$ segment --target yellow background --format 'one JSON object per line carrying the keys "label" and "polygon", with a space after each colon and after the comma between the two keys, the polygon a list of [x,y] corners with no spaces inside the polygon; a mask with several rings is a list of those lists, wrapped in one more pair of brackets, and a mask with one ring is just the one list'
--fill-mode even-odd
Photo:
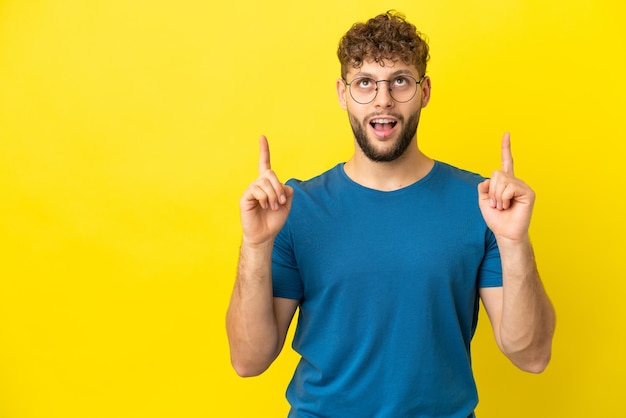
{"label": "yellow background", "polygon": [[430,37],[432,101],[422,115],[419,137],[422,148],[433,157],[487,175],[499,166],[499,141],[504,130],[511,130],[517,174],[536,189],[538,196],[532,230],[540,270],[559,315],[552,364],[539,376],[520,373],[497,351],[485,316],[472,346],[480,398],[479,417],[626,417],[623,398],[626,376],[624,237],[625,86],[624,81],[625,3],[613,0],[441,1],[252,1],[0,0],[0,418],[151,417],[285,417],[284,390],[297,359],[288,346],[267,374],[250,380],[237,378],[229,364],[223,320],[234,278],[240,237],[237,201],[248,183],[256,176],[259,134],[269,136],[273,166],[282,178],[308,178],[350,157],[352,140],[346,117],[336,102],[335,82],[340,70],[335,54],[337,41],[352,23],[396,7]]}

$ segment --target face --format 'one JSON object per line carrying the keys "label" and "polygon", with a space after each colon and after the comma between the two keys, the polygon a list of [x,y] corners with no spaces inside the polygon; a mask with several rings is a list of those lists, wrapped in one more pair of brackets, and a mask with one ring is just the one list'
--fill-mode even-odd
{"label": "face", "polygon": [[[391,162],[402,156],[415,139],[421,109],[426,106],[430,97],[430,81],[427,76],[417,88],[415,96],[407,102],[403,103],[396,102],[390,95],[389,83],[385,82],[378,83],[378,91],[374,100],[366,104],[360,104],[352,98],[348,89],[343,80],[338,80],[337,87],[340,104],[347,111],[356,142],[366,157],[373,161],[380,162]],[[419,81],[421,77],[413,65],[409,66],[401,62],[385,61],[384,66],[372,61],[365,61],[361,68],[350,70],[346,76],[346,82],[351,83],[355,78],[368,77],[374,80],[392,80],[403,75],[410,75]]]}

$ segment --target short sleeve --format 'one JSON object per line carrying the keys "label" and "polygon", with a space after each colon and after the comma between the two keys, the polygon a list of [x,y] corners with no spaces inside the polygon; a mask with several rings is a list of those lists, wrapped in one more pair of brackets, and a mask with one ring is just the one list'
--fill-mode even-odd
{"label": "short sleeve", "polygon": [[274,297],[278,297],[299,300],[303,298],[303,286],[293,249],[293,244],[288,221],[275,239],[272,257],[272,284]]}
{"label": "short sleeve", "polygon": [[480,266],[478,278],[478,288],[497,287],[502,286],[502,268],[499,250],[497,244],[495,237],[491,230],[487,230],[485,244],[485,255]]}

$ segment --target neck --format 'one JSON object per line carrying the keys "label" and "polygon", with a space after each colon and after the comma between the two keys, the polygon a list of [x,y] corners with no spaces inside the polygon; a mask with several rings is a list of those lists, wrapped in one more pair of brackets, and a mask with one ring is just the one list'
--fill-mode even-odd
{"label": "neck", "polygon": [[371,160],[362,153],[360,148],[356,147],[355,154],[345,163],[344,168],[346,174],[355,182],[369,188],[382,191],[392,191],[401,189],[418,181],[427,175],[434,165],[434,161],[421,152],[414,144],[406,150],[404,154],[394,161],[388,162],[376,162]]}

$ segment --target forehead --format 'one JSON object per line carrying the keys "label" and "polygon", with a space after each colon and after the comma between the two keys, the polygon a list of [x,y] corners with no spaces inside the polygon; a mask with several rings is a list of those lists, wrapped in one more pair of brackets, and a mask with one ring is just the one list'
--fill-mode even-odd
{"label": "forehead", "polygon": [[349,67],[347,74],[348,77],[363,76],[371,76],[377,78],[383,78],[399,74],[410,74],[417,78],[419,75],[417,69],[414,64],[408,65],[403,62],[404,61],[398,60],[394,61],[387,59],[377,62],[372,59],[364,60],[360,68]]}

